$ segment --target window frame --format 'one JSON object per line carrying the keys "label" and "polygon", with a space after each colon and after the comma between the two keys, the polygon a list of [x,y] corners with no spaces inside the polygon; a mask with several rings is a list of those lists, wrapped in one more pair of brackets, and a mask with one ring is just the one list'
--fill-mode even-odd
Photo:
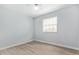
{"label": "window frame", "polygon": [[[58,22],[57,22],[57,16],[49,17],[48,18],[44,18],[42,22],[42,26],[43,28],[42,29],[43,32],[52,33],[52,32],[57,32],[59,30],[57,29]],[[56,18],[56,24],[49,24],[49,26],[48,25],[44,25],[44,20],[47,20],[52,18],[53,19],[53,18]],[[52,31],[48,30],[46,31],[44,30],[44,26],[47,26],[51,28],[50,26],[52,26],[52,28],[55,28],[55,31],[54,30],[51,30]],[[55,27],[53,25],[55,25]],[[56,27],[56,28],[55,27]]]}

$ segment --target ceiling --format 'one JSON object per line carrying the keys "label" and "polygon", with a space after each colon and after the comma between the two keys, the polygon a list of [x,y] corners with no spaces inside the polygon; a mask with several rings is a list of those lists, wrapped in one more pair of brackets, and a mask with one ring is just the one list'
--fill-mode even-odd
{"label": "ceiling", "polygon": [[65,6],[67,5],[63,4],[40,4],[38,5],[39,9],[37,10],[35,10],[33,6],[35,4],[4,4],[3,6],[8,9],[10,9],[24,14],[30,16],[34,17],[39,16],[44,14],[49,13],[64,7]]}

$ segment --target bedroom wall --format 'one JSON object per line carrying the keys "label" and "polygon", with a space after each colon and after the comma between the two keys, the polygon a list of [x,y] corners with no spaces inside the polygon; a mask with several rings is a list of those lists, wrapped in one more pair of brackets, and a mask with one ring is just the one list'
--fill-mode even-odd
{"label": "bedroom wall", "polygon": [[[45,15],[40,16],[35,18],[35,36],[34,34],[35,40],[36,40],[48,42],[57,44],[58,45],[59,45],[70,48],[77,49],[78,49],[78,41],[77,36],[78,38],[77,34],[78,30],[78,23],[79,15],[78,17],[79,11],[78,6],[75,5],[70,7],[67,8],[67,7],[56,11]],[[47,17],[54,17],[52,16],[57,16],[58,18],[58,28],[57,26],[58,30],[56,33],[46,33],[42,32],[42,19],[46,18]]]}
{"label": "bedroom wall", "polygon": [[26,42],[30,41],[33,36],[33,27],[32,29],[33,25],[33,21],[32,18],[18,12],[11,10],[7,9],[1,5],[0,6],[0,48],[1,48],[9,46],[20,43],[25,42]]}
{"label": "bedroom wall", "polygon": [[[78,49],[79,47],[79,21],[78,19],[78,23],[77,27],[78,26],[77,32],[77,36],[78,42],[77,40],[78,44]],[[79,5],[77,6],[78,8],[79,11]],[[79,13],[78,11],[78,15],[79,17]]]}

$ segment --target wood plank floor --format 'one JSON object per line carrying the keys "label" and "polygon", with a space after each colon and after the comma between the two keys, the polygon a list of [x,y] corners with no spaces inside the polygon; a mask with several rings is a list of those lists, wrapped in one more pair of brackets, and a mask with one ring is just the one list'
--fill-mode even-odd
{"label": "wood plank floor", "polygon": [[78,51],[66,48],[60,47],[53,45],[40,42],[34,41],[32,42],[31,42],[17,46],[6,49],[0,51],[0,55],[79,55]]}

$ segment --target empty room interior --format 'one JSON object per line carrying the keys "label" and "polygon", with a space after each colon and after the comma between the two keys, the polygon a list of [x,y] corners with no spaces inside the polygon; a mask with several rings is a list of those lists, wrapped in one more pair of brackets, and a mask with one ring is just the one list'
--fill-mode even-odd
{"label": "empty room interior", "polygon": [[0,55],[79,55],[79,5],[77,4],[0,4]]}

